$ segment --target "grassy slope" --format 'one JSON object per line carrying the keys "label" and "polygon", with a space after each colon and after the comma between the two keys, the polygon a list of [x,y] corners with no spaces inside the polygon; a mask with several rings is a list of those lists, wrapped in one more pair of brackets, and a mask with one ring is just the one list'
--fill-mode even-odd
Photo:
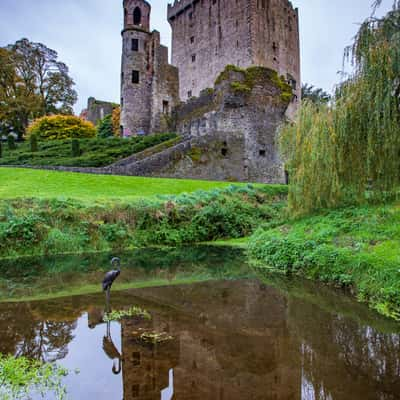
{"label": "grassy slope", "polygon": [[166,179],[135,177],[107,176],[48,171],[11,168],[0,168],[0,199],[27,198],[39,198],[43,199],[60,198],[71,198],[86,201],[100,201],[116,199],[121,200],[129,200],[152,196],[169,194],[173,195],[200,190],[206,191],[219,188],[226,188],[233,183],[192,180]]}
{"label": "grassy slope", "polygon": [[346,208],[328,212],[324,214],[308,217],[270,228],[259,229],[249,241],[249,254],[258,265],[277,271],[288,272],[327,282],[333,282],[340,286],[351,288],[360,300],[364,301],[383,314],[400,320],[400,203],[395,203],[387,206]]}

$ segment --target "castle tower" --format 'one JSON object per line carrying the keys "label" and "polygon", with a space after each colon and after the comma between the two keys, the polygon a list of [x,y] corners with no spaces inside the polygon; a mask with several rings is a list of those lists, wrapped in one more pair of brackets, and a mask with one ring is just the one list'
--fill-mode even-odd
{"label": "castle tower", "polygon": [[150,20],[151,6],[146,0],[123,0],[124,12],[124,28],[122,32],[121,100],[121,134],[125,136],[140,135],[165,131],[168,129],[166,125],[168,121],[167,115],[178,102],[178,70],[168,64],[168,49],[160,44],[160,34],[156,31],[150,32]]}
{"label": "castle tower", "polygon": [[124,28],[122,32],[122,39],[123,43],[122,50],[121,91],[121,132],[124,136],[128,136],[147,133],[150,128],[150,114],[149,116],[151,90],[149,87],[149,63],[146,46],[149,39],[150,16],[151,8],[150,4],[143,0],[124,0],[123,4],[124,8]]}
{"label": "castle tower", "polygon": [[300,57],[298,11],[288,0],[175,0],[173,4],[168,5],[168,20],[172,29],[172,64],[179,67],[180,93],[181,100],[185,101],[192,96],[198,96],[201,90],[213,86],[216,79],[226,66],[230,64],[245,68],[255,65],[274,69],[288,81],[292,84],[298,98],[300,98]]}

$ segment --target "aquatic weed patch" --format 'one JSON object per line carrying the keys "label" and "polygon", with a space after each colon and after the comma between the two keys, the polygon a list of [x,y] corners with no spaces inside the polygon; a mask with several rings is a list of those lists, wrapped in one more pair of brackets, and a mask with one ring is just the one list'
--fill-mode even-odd
{"label": "aquatic weed patch", "polygon": [[103,318],[104,322],[115,321],[119,321],[124,318],[137,317],[149,320],[151,320],[151,316],[149,312],[148,311],[136,306],[134,306],[126,310],[121,310],[111,311],[110,313],[106,313]]}
{"label": "aquatic weed patch", "polygon": [[20,357],[16,358],[12,356],[5,356],[0,354],[0,398],[3,400],[23,400],[30,399],[33,394],[52,394],[54,399],[61,400],[66,398],[66,389],[61,380],[68,374],[68,370],[51,363],[45,363],[35,360],[31,360],[25,357]]}

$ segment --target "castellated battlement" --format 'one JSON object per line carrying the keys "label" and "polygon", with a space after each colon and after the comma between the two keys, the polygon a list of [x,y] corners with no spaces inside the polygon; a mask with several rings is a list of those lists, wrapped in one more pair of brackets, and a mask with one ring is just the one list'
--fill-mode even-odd
{"label": "castellated battlement", "polygon": [[187,10],[187,9],[192,8],[194,3],[198,3],[200,1],[198,0],[175,0],[173,4],[168,4],[168,9],[167,16],[168,20],[174,19],[174,18]]}

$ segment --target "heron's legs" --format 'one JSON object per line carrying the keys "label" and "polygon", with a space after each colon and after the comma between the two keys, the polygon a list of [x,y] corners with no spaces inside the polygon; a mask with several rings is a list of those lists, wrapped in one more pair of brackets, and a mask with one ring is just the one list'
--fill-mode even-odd
{"label": "heron's legs", "polygon": [[107,313],[110,312],[110,288],[109,286],[106,290],[106,311]]}

